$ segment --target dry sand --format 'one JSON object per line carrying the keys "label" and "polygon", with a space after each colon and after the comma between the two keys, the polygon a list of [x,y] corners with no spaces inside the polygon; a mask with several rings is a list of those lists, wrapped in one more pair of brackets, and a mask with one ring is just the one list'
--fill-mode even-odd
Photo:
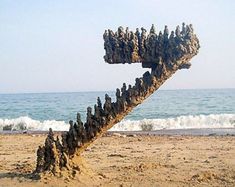
{"label": "dry sand", "polygon": [[45,135],[13,134],[15,135],[0,135],[0,186],[235,186],[235,136],[150,136],[144,135],[132,136],[128,136],[117,134],[105,136],[95,141],[82,155],[80,171],[74,172],[72,177],[64,176],[60,178],[45,176],[38,180],[30,179],[30,174],[35,167],[36,153],[37,147],[45,141]]}

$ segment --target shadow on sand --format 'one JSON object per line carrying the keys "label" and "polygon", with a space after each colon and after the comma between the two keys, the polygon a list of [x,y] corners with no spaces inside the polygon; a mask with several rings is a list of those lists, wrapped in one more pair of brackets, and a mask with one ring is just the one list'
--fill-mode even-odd
{"label": "shadow on sand", "polygon": [[33,181],[36,181],[41,179],[40,175],[37,174],[33,172],[31,173],[27,173],[11,172],[8,172],[4,173],[0,173],[0,179],[7,178],[11,179],[18,178],[16,179],[20,181],[21,179],[22,178]]}

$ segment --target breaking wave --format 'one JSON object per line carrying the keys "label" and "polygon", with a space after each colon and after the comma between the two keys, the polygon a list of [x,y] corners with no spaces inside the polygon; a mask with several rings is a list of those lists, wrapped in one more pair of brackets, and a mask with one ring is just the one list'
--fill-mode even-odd
{"label": "breaking wave", "polygon": [[21,117],[13,119],[0,119],[0,131],[3,130],[20,131],[24,130],[39,131],[48,131],[50,127],[51,128],[55,131],[68,131],[69,129],[69,125],[63,121],[50,120],[46,120],[41,122],[37,120],[34,120],[26,116],[22,117]]}
{"label": "breaking wave", "polygon": [[[159,119],[154,119],[132,120],[124,120],[115,125],[110,131],[151,131],[165,129],[190,129],[194,128],[198,129],[203,128],[235,128],[235,114],[212,114],[208,115],[196,115],[180,116],[175,118]],[[25,116],[13,119],[0,119],[0,131],[6,130],[15,131],[29,130],[32,131],[48,131],[50,127],[55,131],[69,131],[69,124],[62,121],[50,120],[40,121],[31,119],[30,117]]]}
{"label": "breaking wave", "polygon": [[208,115],[196,115],[180,116],[175,118],[159,119],[146,119],[135,121],[137,120],[124,120],[115,125],[110,131],[149,131],[165,129],[190,129],[197,128],[195,129],[206,128],[234,128],[235,126],[235,114],[212,114]]}

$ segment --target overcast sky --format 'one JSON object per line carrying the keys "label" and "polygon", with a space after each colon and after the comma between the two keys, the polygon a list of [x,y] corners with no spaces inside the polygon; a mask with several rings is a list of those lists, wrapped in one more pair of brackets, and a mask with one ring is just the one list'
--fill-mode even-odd
{"label": "overcast sky", "polygon": [[172,30],[183,22],[192,23],[201,45],[198,55],[193,58],[191,69],[178,71],[172,78],[165,83],[162,89],[231,88],[235,88],[235,64],[234,60],[235,38],[235,0],[180,0],[174,1],[160,0],[122,0],[114,1],[108,0],[86,1],[70,0],[41,0],[37,1],[25,0],[0,0],[0,93],[51,92],[93,91],[114,90],[124,82],[133,83],[135,78],[141,76],[146,69],[141,69],[141,64],[133,65],[114,65],[106,64],[103,59],[104,53],[102,36],[105,29],[111,29],[116,30],[119,25],[133,29],[144,26],[148,30],[153,22],[159,32],[166,25]]}

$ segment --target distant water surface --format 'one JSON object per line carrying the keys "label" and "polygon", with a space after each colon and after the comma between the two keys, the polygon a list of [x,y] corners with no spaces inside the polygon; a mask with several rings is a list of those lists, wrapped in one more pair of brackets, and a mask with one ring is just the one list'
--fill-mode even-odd
{"label": "distant water surface", "polygon": [[[114,127],[113,130],[140,130],[144,128],[151,128],[152,130],[178,128],[202,128],[209,127],[221,128],[226,127],[230,128],[235,126],[235,89],[215,89],[211,90],[160,90],[156,92],[143,103],[135,108],[132,113],[127,116],[122,122]],[[68,130],[68,121],[71,119],[75,121],[76,113],[80,112],[83,120],[85,120],[86,111],[86,107],[89,106],[93,107],[96,102],[98,96],[103,100],[106,92],[78,92],[74,93],[44,93],[22,94],[0,94],[0,130],[6,126],[10,126],[15,129],[24,128],[34,130],[48,130],[49,127],[59,130]],[[115,100],[113,91],[107,93]],[[149,127],[145,126],[152,125]]]}

